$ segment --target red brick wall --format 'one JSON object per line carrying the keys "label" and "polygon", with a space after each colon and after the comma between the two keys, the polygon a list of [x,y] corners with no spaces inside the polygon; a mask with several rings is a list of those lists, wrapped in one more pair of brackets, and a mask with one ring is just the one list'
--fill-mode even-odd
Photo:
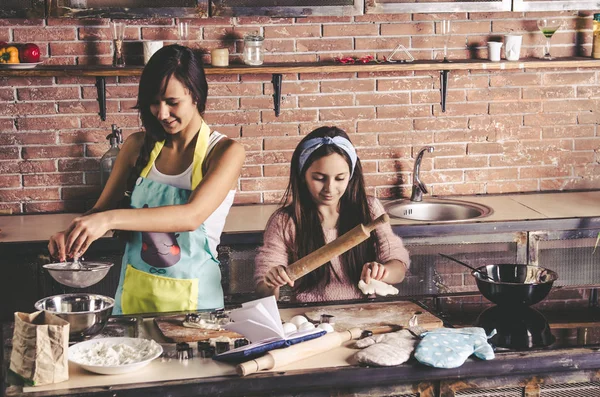
{"label": "red brick wall", "polygon": [[[600,188],[598,148],[599,70],[592,68],[512,71],[451,71],[446,114],[440,112],[439,72],[348,73],[284,75],[282,111],[280,117],[273,116],[271,75],[211,76],[207,120],[212,127],[240,141],[247,149],[247,159],[239,185],[238,203],[278,202],[287,181],[289,158],[301,136],[321,125],[338,125],[350,133],[363,162],[370,193],[385,198],[408,194],[414,154],[424,145],[435,145],[435,152],[424,157],[422,178],[434,195],[454,195]],[[99,119],[94,78],[26,78],[0,78],[0,208],[21,212],[81,211],[92,205],[99,192],[98,159],[108,148],[105,138],[114,122],[128,134],[139,129],[138,113],[134,110],[138,78],[107,78],[107,122]],[[461,13],[449,15],[411,14],[291,19],[248,18],[219,18],[191,20],[190,45],[208,50],[226,44],[238,58],[242,41],[229,38],[259,29],[264,34],[268,61],[319,61],[345,55],[386,55],[400,42],[418,59],[429,59],[440,54],[442,39],[434,35],[434,20],[453,19],[453,35],[450,41],[450,59],[486,58],[486,40],[511,32],[524,34],[522,56],[540,57],[543,40],[534,23],[543,13]],[[0,20],[0,40],[38,43],[48,64],[107,64],[112,61],[109,20]],[[552,38],[554,56],[587,55],[591,52],[591,13],[554,13],[566,20],[566,27]],[[141,40],[156,39],[174,42],[177,38],[176,19],[129,20],[126,32],[127,62],[141,63]]]}

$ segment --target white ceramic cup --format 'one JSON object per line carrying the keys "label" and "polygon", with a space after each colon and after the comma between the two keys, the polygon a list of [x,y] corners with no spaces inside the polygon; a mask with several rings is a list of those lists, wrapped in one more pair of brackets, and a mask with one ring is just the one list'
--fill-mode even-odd
{"label": "white ceramic cup", "polygon": [[505,56],[508,61],[515,61],[519,60],[520,56],[520,52],[522,41],[522,35],[504,35],[505,52]]}
{"label": "white ceramic cup", "polygon": [[502,42],[493,42],[491,41],[487,43],[488,47],[488,59],[491,61],[496,62],[500,61],[500,56],[501,52]]}
{"label": "white ceramic cup", "polygon": [[149,60],[156,51],[163,47],[163,41],[144,41],[143,44],[144,64],[147,64]]}

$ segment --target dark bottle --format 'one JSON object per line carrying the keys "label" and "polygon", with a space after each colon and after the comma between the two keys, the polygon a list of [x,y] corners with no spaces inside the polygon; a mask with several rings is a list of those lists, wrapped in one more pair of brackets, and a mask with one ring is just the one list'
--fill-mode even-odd
{"label": "dark bottle", "polygon": [[120,149],[118,145],[123,143],[122,130],[117,128],[117,124],[112,124],[112,132],[106,138],[110,143],[110,147],[108,151],[103,155],[100,161],[100,175],[101,187],[104,188],[111,172],[115,161]]}

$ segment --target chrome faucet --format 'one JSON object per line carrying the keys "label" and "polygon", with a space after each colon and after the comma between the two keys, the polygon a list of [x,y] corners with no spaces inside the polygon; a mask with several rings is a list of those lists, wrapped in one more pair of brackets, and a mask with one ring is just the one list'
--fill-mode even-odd
{"label": "chrome faucet", "polygon": [[425,146],[419,151],[415,161],[413,173],[412,192],[410,200],[418,202],[422,201],[422,197],[423,193],[429,193],[424,183],[420,179],[419,172],[420,174],[420,167],[423,155],[426,151],[430,153],[434,151],[434,146]]}

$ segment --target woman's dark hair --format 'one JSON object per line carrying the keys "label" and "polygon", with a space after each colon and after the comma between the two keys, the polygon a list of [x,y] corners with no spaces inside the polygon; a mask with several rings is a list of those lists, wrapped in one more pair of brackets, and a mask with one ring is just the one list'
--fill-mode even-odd
{"label": "woman's dark hair", "polygon": [[154,147],[156,142],[167,139],[167,135],[160,123],[150,110],[150,106],[157,98],[165,93],[168,82],[172,78],[176,78],[190,93],[200,114],[203,115],[205,110],[208,90],[208,86],[201,59],[190,48],[179,45],[170,45],[162,48],[153,55],[145,66],[140,79],[136,108],[139,110],[140,116],[145,132],[144,142],[134,168],[129,177],[127,190],[131,192],[142,170],[148,163],[150,154]]}
{"label": "woman's dark hair", "polygon": [[[292,249],[291,262],[296,261],[326,244],[317,207],[308,189],[305,175],[307,170],[313,162],[323,157],[336,153],[344,157],[351,171],[352,164],[350,158],[344,150],[333,144],[321,146],[311,154],[304,165],[303,169],[299,169],[299,161],[302,143],[312,138],[333,137],[339,136],[350,140],[347,134],[342,130],[336,127],[321,127],[308,134],[295,149],[292,157],[290,171],[290,180],[283,199],[284,205],[282,209],[292,220],[296,229],[296,243]],[[338,223],[336,227],[339,237],[359,224],[369,223],[373,218],[368,204],[361,164],[358,158],[355,167],[346,190],[340,199]],[[368,262],[376,259],[375,244],[373,236],[342,255],[341,260],[343,267],[347,270],[349,278],[354,282],[358,283],[363,265]],[[341,276],[334,272],[330,262],[303,277],[296,283],[294,289],[296,293],[308,291],[317,291],[329,283],[332,275],[339,280]]]}

